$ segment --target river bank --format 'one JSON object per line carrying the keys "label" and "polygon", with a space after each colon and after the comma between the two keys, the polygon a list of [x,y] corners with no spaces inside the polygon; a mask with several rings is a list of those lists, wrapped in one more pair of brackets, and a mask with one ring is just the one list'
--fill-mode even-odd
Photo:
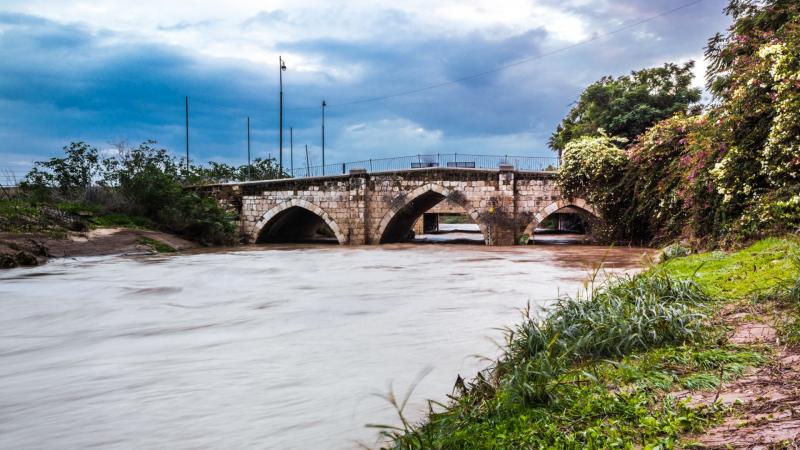
{"label": "river bank", "polygon": [[[432,411],[422,423],[405,419],[384,429],[388,448],[675,448],[783,448],[797,444],[800,422],[793,411],[800,402],[800,357],[797,350],[800,308],[800,246],[795,238],[764,240],[736,253],[714,252],[670,259],[637,276],[606,285],[575,301],[566,299],[550,307],[547,319],[531,318],[508,330],[503,356],[476,379],[455,384],[456,395],[448,405],[432,404]],[[404,419],[405,410],[398,405],[399,416]]]}
{"label": "river bank", "polygon": [[197,244],[168,233],[150,230],[115,227],[111,228],[99,228],[84,232],[34,233],[0,233],[0,268],[11,268],[21,266],[34,266],[44,264],[51,258],[112,255],[117,254],[139,254],[151,252],[171,252],[198,247]]}

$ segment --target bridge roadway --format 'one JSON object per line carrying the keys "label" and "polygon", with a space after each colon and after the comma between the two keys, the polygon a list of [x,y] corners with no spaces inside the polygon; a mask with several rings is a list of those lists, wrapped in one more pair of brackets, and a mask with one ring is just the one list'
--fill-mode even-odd
{"label": "bridge roadway", "polygon": [[555,172],[516,171],[512,166],[503,165],[498,169],[445,168],[440,167],[420,168],[369,173],[355,168],[348,174],[319,177],[295,178],[219,184],[195,187],[200,191],[211,195],[235,216],[244,242],[303,242],[326,236],[336,239],[340,244],[357,245],[402,242],[410,236],[413,225],[424,213],[445,200],[449,208],[458,207],[478,225],[487,245],[510,245],[527,243],[539,223],[552,213],[578,211],[595,220],[599,220],[596,210],[581,198],[563,198],[557,185]]}

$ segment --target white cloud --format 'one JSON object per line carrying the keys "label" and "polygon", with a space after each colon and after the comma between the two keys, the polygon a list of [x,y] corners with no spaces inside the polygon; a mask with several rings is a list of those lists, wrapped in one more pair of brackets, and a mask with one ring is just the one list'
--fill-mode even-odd
{"label": "white cloud", "polygon": [[506,37],[523,32],[532,28],[543,28],[558,41],[575,42],[585,39],[589,36],[586,22],[580,17],[574,14],[535,2],[520,0],[508,0],[501,2],[493,0],[474,0],[469,2],[460,1],[450,2],[445,2],[436,8],[432,16],[439,21],[443,20],[451,27],[463,30],[464,28],[493,30],[500,37]]}
{"label": "white cloud", "polygon": [[430,130],[417,123],[405,118],[392,118],[368,122],[362,122],[350,125],[344,128],[336,138],[339,147],[346,150],[351,157],[356,159],[373,156],[379,153],[386,155],[391,155],[424,153],[436,148],[441,144],[443,136],[442,130]]}
{"label": "white cloud", "polygon": [[[212,57],[240,58],[259,63],[272,63],[280,50],[277,46],[279,42],[308,39],[321,39],[351,41],[368,41],[378,39],[392,42],[414,40],[436,36],[455,36],[478,32],[490,38],[502,39],[535,28],[543,28],[556,41],[575,42],[587,38],[589,24],[578,15],[536,2],[513,0],[498,2],[494,0],[444,0],[432,5],[429,1],[416,0],[394,3],[357,0],[334,4],[318,0],[272,1],[242,0],[222,3],[210,0],[195,1],[189,6],[182,2],[165,2],[161,0],[140,0],[132,2],[126,0],[86,1],[13,0],[5,2],[3,9],[37,16],[64,23],[82,23],[95,30],[109,30],[117,34],[117,39],[164,43],[188,49]],[[319,70],[319,65],[302,54],[291,54],[299,70]]]}
{"label": "white cloud", "polygon": [[701,53],[675,58],[675,62],[678,64],[684,64],[690,61],[694,61],[694,66],[692,70],[694,77],[692,84],[692,86],[702,90],[703,96],[701,101],[706,104],[711,100],[710,93],[707,92],[706,87],[706,75],[708,68],[708,63]]}

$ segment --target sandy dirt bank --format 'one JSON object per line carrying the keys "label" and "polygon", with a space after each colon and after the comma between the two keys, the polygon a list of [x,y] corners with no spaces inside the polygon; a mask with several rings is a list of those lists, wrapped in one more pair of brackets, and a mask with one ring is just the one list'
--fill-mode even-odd
{"label": "sandy dirt bank", "polygon": [[8,268],[22,266],[32,266],[45,263],[49,258],[141,253],[155,252],[154,248],[144,241],[149,239],[177,250],[182,250],[197,247],[197,244],[170,234],[154,231],[119,228],[104,228],[81,233],[71,232],[63,237],[55,237],[50,235],[37,233],[0,233],[0,268]]}

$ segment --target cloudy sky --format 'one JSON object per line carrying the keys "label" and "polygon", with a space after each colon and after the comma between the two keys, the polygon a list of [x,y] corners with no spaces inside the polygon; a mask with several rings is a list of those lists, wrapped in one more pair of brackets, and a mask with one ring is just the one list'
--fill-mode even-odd
{"label": "cloudy sky", "polygon": [[[320,160],[320,100],[327,100],[326,162],[408,154],[450,152],[489,154],[548,155],[546,139],[585,86],[606,74],[616,75],[670,61],[698,60],[697,74],[703,76],[702,51],[707,38],[730,23],[722,13],[726,0],[707,0],[634,26],[692,0],[405,0],[400,2],[295,0],[169,2],[164,0],[123,1],[3,0],[0,8],[0,168],[24,172],[34,160],[56,155],[69,141],[84,140],[104,149],[122,139],[134,144],[150,138],[178,154],[183,151],[184,95],[190,98],[192,160],[240,163],[246,159],[246,116],[251,116],[253,155],[275,154],[278,146],[278,56],[282,55],[289,69],[284,73],[286,157],[288,162],[288,126],[294,127],[295,165],[300,167],[300,148],[308,143],[314,164]],[[444,84],[409,95],[391,95]]]}

